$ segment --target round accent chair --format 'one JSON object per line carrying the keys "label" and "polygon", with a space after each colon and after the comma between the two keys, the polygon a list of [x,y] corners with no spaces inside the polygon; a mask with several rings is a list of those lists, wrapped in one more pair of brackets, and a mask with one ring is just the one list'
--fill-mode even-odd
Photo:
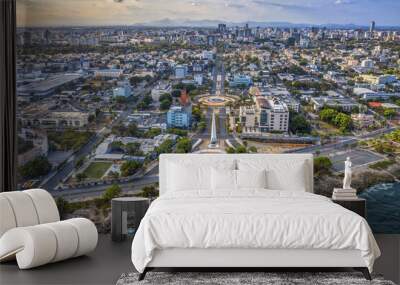
{"label": "round accent chair", "polygon": [[56,204],[52,196],[46,191],[42,189],[32,189],[23,191],[7,192],[0,193],[0,262],[16,259],[20,269],[27,269],[62,260],[87,254],[95,249],[97,245],[98,235],[96,227],[90,220],[83,218],[77,218],[61,221]]}

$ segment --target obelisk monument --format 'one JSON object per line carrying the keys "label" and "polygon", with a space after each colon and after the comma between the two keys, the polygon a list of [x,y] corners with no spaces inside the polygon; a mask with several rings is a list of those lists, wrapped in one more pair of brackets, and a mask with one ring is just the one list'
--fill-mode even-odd
{"label": "obelisk monument", "polygon": [[213,111],[212,115],[212,119],[211,130],[210,142],[208,146],[210,148],[218,148],[218,141],[217,137],[216,128],[215,114]]}

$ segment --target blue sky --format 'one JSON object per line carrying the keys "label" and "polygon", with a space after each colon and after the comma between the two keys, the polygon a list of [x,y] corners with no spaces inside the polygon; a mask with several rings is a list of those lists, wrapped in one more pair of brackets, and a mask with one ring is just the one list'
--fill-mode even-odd
{"label": "blue sky", "polygon": [[378,25],[400,25],[400,0],[288,0],[159,0],[17,0],[17,17],[19,26],[48,26],[71,25],[99,25],[130,24],[167,19],[219,20],[232,22],[255,21],[280,21],[296,23],[325,24],[331,23],[344,24],[350,23],[367,25],[371,20],[375,20]]}

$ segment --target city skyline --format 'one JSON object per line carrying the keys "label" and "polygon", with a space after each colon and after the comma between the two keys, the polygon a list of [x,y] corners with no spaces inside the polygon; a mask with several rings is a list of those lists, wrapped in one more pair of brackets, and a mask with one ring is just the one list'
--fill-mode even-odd
{"label": "city skyline", "polygon": [[154,22],[161,26],[171,23],[178,23],[186,21],[220,21],[232,23],[237,23],[250,21],[265,22],[278,22],[301,23],[314,25],[337,24],[344,25],[351,24],[368,26],[371,20],[375,20],[378,26],[400,26],[400,21],[397,13],[400,9],[400,2],[389,0],[378,1],[364,0],[307,0],[296,1],[238,0],[234,1],[230,0],[173,0],[168,2],[160,0],[71,0],[67,1],[55,0],[17,0],[17,18],[18,26],[38,27],[53,26],[94,26],[117,25],[131,25]]}

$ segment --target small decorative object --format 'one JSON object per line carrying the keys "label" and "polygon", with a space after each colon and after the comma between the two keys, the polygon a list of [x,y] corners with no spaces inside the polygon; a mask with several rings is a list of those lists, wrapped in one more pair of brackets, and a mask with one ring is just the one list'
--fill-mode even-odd
{"label": "small decorative object", "polygon": [[343,184],[343,188],[334,188],[332,199],[337,200],[352,200],[357,199],[356,190],[351,187],[352,173],[352,163],[349,156],[346,160],[345,162],[345,166]]}
{"label": "small decorative object", "polygon": [[346,160],[345,163],[344,177],[343,184],[343,189],[352,189],[351,186],[352,175],[352,171],[351,166],[352,168],[352,163],[349,156]]}
{"label": "small decorative object", "polygon": [[148,208],[150,203],[149,199],[145,198],[137,197],[123,197],[112,199],[111,204],[112,210],[111,229],[112,241],[121,241],[127,238],[132,238],[136,232],[141,220],[145,214]]}

